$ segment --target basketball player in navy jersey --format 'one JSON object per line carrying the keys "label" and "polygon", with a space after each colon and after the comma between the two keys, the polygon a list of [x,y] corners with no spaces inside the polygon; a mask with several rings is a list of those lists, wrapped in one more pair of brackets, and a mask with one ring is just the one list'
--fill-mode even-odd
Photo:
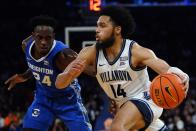
{"label": "basketball player in navy jersey", "polygon": [[70,49],[63,43],[59,41],[55,40],[55,32],[56,22],[53,18],[46,16],[37,16],[31,19],[31,25],[33,30],[32,35],[33,36],[28,38],[22,42],[22,46],[26,56],[26,60],[29,68],[25,73],[21,74],[17,74],[9,78],[5,83],[9,85],[8,88],[9,90],[15,86],[15,84],[27,81],[27,80],[33,76],[36,80],[36,91],[34,99],[25,116],[23,122],[23,131],[46,131],[53,122],[55,118],[59,118],[63,121],[70,131],[91,131],[91,125],[89,122],[86,110],[82,103],[80,95],[80,91],[81,89],[76,79],[72,81],[70,85],[64,89],[61,90],[56,88],[55,85],[56,76],[65,69],[68,64],[75,59],[77,55],[74,51]]}
{"label": "basketball player in navy jersey", "polygon": [[159,118],[161,115],[163,109],[155,105],[149,96],[149,92],[150,82],[147,70],[147,66],[151,68],[159,74],[166,73],[173,73],[177,75],[181,78],[183,83],[185,84],[184,89],[187,94],[188,89],[189,79],[188,75],[176,67],[172,67],[168,65],[165,61],[157,57],[152,50],[143,47],[134,41],[129,39],[135,27],[134,21],[130,13],[125,9],[118,7],[107,7],[102,10],[101,14],[97,22],[96,34],[96,38],[97,44],[89,47],[82,49],[78,56],[62,73],[57,76],[56,83],[57,88],[62,89],[68,85],[69,85],[72,80],[80,75],[81,72],[89,65],[93,65],[96,70],[96,76],[99,83],[102,88],[106,93],[109,97],[115,101],[118,107],[117,112],[112,123],[111,127],[111,131],[143,130],[152,131],[167,131],[168,129],[165,125]]}

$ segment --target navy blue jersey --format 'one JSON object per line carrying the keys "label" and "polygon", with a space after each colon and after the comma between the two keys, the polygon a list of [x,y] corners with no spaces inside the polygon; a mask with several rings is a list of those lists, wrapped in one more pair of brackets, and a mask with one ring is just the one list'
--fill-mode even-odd
{"label": "navy blue jersey", "polygon": [[48,96],[53,97],[60,96],[64,96],[65,94],[66,93],[70,93],[68,92],[73,91],[73,87],[78,90],[79,89],[80,91],[80,88],[77,82],[73,82],[73,86],[68,87],[64,89],[58,89],[55,87],[55,83],[57,75],[61,72],[55,65],[54,59],[57,54],[66,48],[68,48],[68,46],[61,42],[56,40],[54,40],[52,47],[48,53],[49,54],[47,54],[39,59],[37,59],[33,58],[32,53],[32,48],[35,42],[34,41],[30,41],[28,42],[25,50],[26,58],[27,63],[33,74],[36,80],[36,94],[39,94]]}

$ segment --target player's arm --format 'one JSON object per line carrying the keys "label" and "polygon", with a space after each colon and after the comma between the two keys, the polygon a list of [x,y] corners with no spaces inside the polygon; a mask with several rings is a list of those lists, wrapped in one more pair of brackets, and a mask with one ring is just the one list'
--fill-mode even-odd
{"label": "player's arm", "polygon": [[89,46],[91,47],[86,47],[81,50],[76,59],[67,66],[63,73],[60,73],[57,77],[55,84],[57,88],[61,89],[66,87],[77,77],[86,69],[87,69],[90,64],[91,66],[91,61],[94,57],[95,52],[94,54],[93,52],[94,50],[94,46]]}
{"label": "player's arm", "polygon": [[[25,81],[31,78],[33,75],[29,67],[23,74],[18,74],[19,76],[20,77]],[[22,49],[24,53],[28,42],[32,42],[33,40],[33,36],[31,35],[29,36],[23,40],[22,41]],[[17,74],[16,73],[16,75],[17,75]]]}
{"label": "player's arm", "polygon": [[189,79],[188,75],[178,68],[176,67],[172,67],[165,61],[157,57],[153,51],[149,49],[143,47],[136,43],[133,46],[132,50],[133,60],[133,65],[137,66],[141,66],[145,65],[149,67],[159,74],[166,73],[173,73],[179,76],[184,84],[185,84],[185,90],[187,91],[189,83]]}
{"label": "player's arm", "polygon": [[69,64],[70,63],[74,60],[76,59],[77,55],[77,53],[71,49],[69,48],[67,48],[57,54],[55,61],[55,64],[59,70],[64,71],[64,70]]}
{"label": "player's arm", "polygon": [[[16,74],[7,79],[5,82],[6,86],[8,83],[8,90],[10,90],[18,83],[24,82],[31,78],[33,75],[30,69],[27,69],[24,73],[20,74]],[[32,41],[32,36],[30,36],[26,38],[22,41],[22,49],[25,53],[25,49],[27,44],[31,39]]]}
{"label": "player's arm", "polygon": [[27,69],[24,73],[20,74],[16,74],[7,79],[5,82],[6,86],[8,83],[8,90],[10,90],[18,83],[24,82],[31,78],[33,75],[30,69]]}
{"label": "player's arm", "polygon": [[[58,55],[57,53],[57,57],[55,61],[55,65],[58,66],[56,67],[62,71],[64,71],[67,66],[74,60],[77,58],[78,54],[76,52],[69,48],[64,49],[62,52],[61,51]],[[88,65],[87,68],[85,68],[83,72],[88,75],[93,76],[95,75],[95,69],[92,67],[94,66]]]}
{"label": "player's arm", "polygon": [[164,73],[166,73],[170,67],[168,64],[168,63],[161,59],[157,57],[153,51],[149,49],[143,47],[136,43],[133,45],[132,52],[132,60],[133,66],[137,67],[140,66],[147,66],[149,67],[159,74]]}

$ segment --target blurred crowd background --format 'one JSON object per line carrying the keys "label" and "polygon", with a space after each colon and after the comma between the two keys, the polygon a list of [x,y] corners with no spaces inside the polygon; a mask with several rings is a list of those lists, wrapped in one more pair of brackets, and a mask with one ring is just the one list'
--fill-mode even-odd
{"label": "blurred crowd background", "polygon": [[[136,21],[137,27],[135,32],[131,38],[140,44],[153,50],[161,58],[167,61],[172,66],[176,66],[190,75],[190,88],[187,97],[179,107],[171,110],[165,110],[162,116],[163,119],[171,130],[178,131],[192,131],[196,130],[196,68],[196,49],[195,45],[196,25],[196,0],[100,0],[100,8],[109,5],[119,5],[123,6],[130,10]],[[11,91],[7,91],[4,83],[12,74],[24,72],[27,68],[21,46],[21,42],[23,39],[31,34],[28,24],[30,18],[42,14],[51,16],[57,19],[58,23],[58,27],[56,33],[56,39],[65,42],[65,28],[68,27],[91,26],[95,26],[98,12],[90,10],[89,4],[90,0],[9,0],[1,0],[0,9],[0,36],[1,40],[0,57],[0,131],[17,131],[21,128],[23,116],[33,99],[34,79],[18,85]],[[79,81],[82,87],[82,96],[89,115],[90,120],[93,126],[93,131],[106,131],[112,120],[112,116],[108,111],[108,103],[107,98],[99,86],[95,78],[83,74],[79,77]],[[74,39],[75,43],[70,43],[70,47],[78,52],[81,49],[80,42],[88,38],[88,36],[75,34],[71,34]],[[56,119],[50,129],[52,131],[65,131],[67,130],[59,119]],[[151,81],[157,74],[149,69]],[[95,3],[99,0],[92,0]],[[94,36],[93,32],[90,33]]]}

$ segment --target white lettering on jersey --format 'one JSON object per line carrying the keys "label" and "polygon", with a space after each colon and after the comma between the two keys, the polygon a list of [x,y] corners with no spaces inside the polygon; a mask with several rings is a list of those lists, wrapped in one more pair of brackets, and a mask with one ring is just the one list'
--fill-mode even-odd
{"label": "white lettering on jersey", "polygon": [[40,67],[33,65],[32,64],[28,62],[28,66],[33,70],[37,72],[43,73],[51,75],[53,74],[53,70],[45,68]]}
{"label": "white lettering on jersey", "polygon": [[110,71],[104,72],[99,74],[102,81],[102,82],[117,81],[121,81],[119,80],[124,81],[131,81],[132,80],[131,77],[127,71],[115,70],[114,71]]}
{"label": "white lettering on jersey", "polygon": [[115,100],[118,101],[124,101],[128,99],[130,99],[136,96],[142,92],[147,91],[149,90],[150,80],[149,82],[149,77],[147,72],[147,68],[144,68],[140,70],[135,70],[131,68],[131,58],[130,53],[131,55],[132,42],[134,41],[126,39],[123,44],[120,53],[116,59],[112,62],[109,62],[105,56],[107,56],[105,55],[103,50],[99,50],[97,62],[97,74],[96,76],[99,83],[103,89],[110,98]]}

